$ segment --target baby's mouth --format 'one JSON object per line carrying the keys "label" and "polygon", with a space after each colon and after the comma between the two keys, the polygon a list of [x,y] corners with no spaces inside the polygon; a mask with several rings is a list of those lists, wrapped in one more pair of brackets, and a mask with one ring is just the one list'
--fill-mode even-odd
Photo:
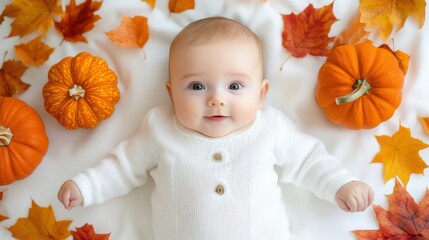
{"label": "baby's mouth", "polygon": [[214,116],[206,116],[205,118],[209,120],[209,121],[218,122],[222,121],[228,118],[228,116],[216,115],[212,115]]}

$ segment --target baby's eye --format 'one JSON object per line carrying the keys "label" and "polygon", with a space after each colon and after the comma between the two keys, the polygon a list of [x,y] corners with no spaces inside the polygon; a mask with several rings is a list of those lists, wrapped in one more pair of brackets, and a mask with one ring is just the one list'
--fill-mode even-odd
{"label": "baby's eye", "polygon": [[191,87],[192,90],[196,90],[198,91],[203,90],[206,88],[200,83],[192,83],[190,87]]}
{"label": "baby's eye", "polygon": [[238,83],[231,83],[228,88],[231,90],[238,90],[242,88],[242,85]]}

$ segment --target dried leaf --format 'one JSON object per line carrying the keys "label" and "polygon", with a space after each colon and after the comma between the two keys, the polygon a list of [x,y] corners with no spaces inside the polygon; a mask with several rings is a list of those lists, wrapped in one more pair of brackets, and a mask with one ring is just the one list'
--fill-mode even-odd
{"label": "dried leaf", "polygon": [[85,223],[82,227],[78,228],[76,228],[76,231],[71,231],[71,235],[73,236],[73,240],[108,240],[110,236],[110,232],[109,234],[99,234],[95,233],[93,226],[87,223]]}
{"label": "dried leaf", "polygon": [[60,14],[62,13],[62,9],[58,2],[60,0],[13,0],[13,2],[6,6],[3,12],[3,16],[15,18],[11,25],[11,31],[8,37],[17,36],[22,37],[33,32],[37,30],[42,34],[40,35],[45,35],[48,29],[52,27],[53,24],[52,15]]}
{"label": "dried leaf", "polygon": [[411,137],[410,129],[401,125],[399,130],[391,137],[383,135],[384,136],[375,136],[381,148],[380,152],[375,157],[371,163],[384,163],[384,174],[385,182],[398,176],[402,183],[407,186],[411,173],[422,174],[424,169],[428,167],[419,155],[419,151],[428,147],[429,145],[416,138]]}
{"label": "dried leaf", "polygon": [[7,190],[1,192],[0,190],[0,202],[3,198],[4,192]]}
{"label": "dried leaf", "polygon": [[169,0],[169,9],[171,13],[179,13],[185,11],[185,10],[194,9],[195,5],[195,1],[193,0]]}
{"label": "dried leaf", "polygon": [[429,191],[427,190],[423,199],[417,204],[412,197],[400,183],[396,180],[393,194],[388,195],[389,209],[388,211],[377,205],[373,206],[379,225],[379,230],[356,230],[352,232],[358,237],[358,240],[376,240],[393,239],[391,240],[400,239],[429,239],[429,225],[427,224],[429,220]]}
{"label": "dried leaf", "polygon": [[344,30],[337,38],[334,44],[334,48],[341,45],[355,45],[361,43],[367,42],[371,42],[372,41],[368,39],[368,37],[370,33],[365,30],[365,24],[360,22],[360,14],[358,14],[355,18],[350,24],[347,29]]}
{"label": "dried leaf", "polygon": [[429,117],[419,117],[419,119],[426,133],[429,134]]}
{"label": "dried leaf", "polygon": [[383,44],[378,48],[382,48],[387,50],[393,54],[397,60],[400,68],[403,71],[404,75],[407,73],[409,64],[410,56],[407,54],[399,50],[395,51],[393,51],[387,44]]}
{"label": "dried leaf", "polygon": [[6,60],[0,70],[0,96],[8,96],[10,97],[16,94],[22,93],[29,88],[29,84],[22,82],[21,77],[29,67],[24,66],[21,61],[11,60]]}
{"label": "dried leaf", "polygon": [[56,221],[54,213],[51,206],[45,207],[41,207],[37,205],[33,200],[32,202],[32,206],[29,210],[28,218],[19,218],[15,224],[8,229],[12,234],[13,237],[19,239],[36,239],[40,240],[59,239],[66,239],[71,235],[68,228],[72,221],[70,220]]}
{"label": "dried leaf", "polygon": [[5,220],[10,219],[8,217],[1,215],[0,216],[0,222],[4,221]]}
{"label": "dried leaf", "polygon": [[300,58],[310,54],[316,56],[327,56],[330,51],[328,44],[334,40],[334,37],[328,37],[332,24],[338,20],[333,13],[333,2],[331,4],[318,9],[315,9],[311,3],[309,6],[297,15],[292,13],[288,15],[282,15],[283,21],[284,23],[282,37],[282,46],[295,57]]}
{"label": "dried leaf", "polygon": [[59,32],[63,35],[65,40],[72,42],[87,42],[87,41],[83,34],[93,29],[95,22],[99,20],[100,16],[94,14],[101,6],[103,2],[92,2],[92,0],[88,0],[78,5],[75,4],[75,0],[70,0],[70,4],[66,6],[66,12],[62,17],[61,22],[55,22],[55,26],[58,32]]}
{"label": "dried leaf", "polygon": [[54,50],[54,48],[51,48],[47,45],[42,42],[41,41],[41,37],[36,37],[36,38],[25,44],[23,44],[15,46],[15,51],[17,55],[23,63],[34,66],[39,66],[43,64],[48,59],[50,55]]}
{"label": "dried leaf", "polygon": [[152,9],[154,9],[156,1],[157,0],[141,0],[147,3],[151,8]]}
{"label": "dried leaf", "polygon": [[123,17],[120,26],[115,30],[110,31],[105,34],[110,38],[111,41],[120,46],[126,48],[142,48],[148,40],[149,36],[149,30],[147,20],[147,18],[143,16],[136,16],[132,18],[128,17]]}
{"label": "dried leaf", "polygon": [[361,14],[361,21],[365,23],[370,28],[374,28],[378,30],[383,40],[386,41],[391,34],[395,25],[398,32],[403,26],[409,15],[413,16],[418,20],[419,29],[423,26],[425,19],[425,8],[426,4],[425,0],[361,0],[359,9]]}

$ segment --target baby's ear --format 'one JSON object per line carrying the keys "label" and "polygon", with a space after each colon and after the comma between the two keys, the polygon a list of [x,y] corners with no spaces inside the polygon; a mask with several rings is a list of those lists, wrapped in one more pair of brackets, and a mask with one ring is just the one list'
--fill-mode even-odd
{"label": "baby's ear", "polygon": [[172,93],[172,89],[171,82],[169,81],[167,81],[165,87],[166,85],[166,89],[169,95],[171,102],[173,103]]}
{"label": "baby's ear", "polygon": [[269,81],[268,79],[264,79],[261,84],[261,88],[260,101],[260,107],[262,106],[265,99],[266,95],[269,90]]}

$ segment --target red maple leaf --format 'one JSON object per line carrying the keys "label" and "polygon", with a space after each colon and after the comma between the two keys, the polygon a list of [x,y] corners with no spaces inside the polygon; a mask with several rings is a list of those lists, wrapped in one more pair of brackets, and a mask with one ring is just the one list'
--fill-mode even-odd
{"label": "red maple leaf", "polygon": [[379,225],[379,230],[356,230],[352,232],[358,237],[358,240],[404,240],[408,239],[410,240],[429,239],[429,191],[427,190],[423,199],[422,199],[418,205],[411,196],[401,184],[396,180],[393,194],[387,196],[390,208],[390,209],[386,210],[377,205],[373,206]]}
{"label": "red maple leaf", "polygon": [[87,223],[85,223],[82,227],[78,228],[76,228],[76,231],[71,231],[72,237],[73,235],[73,240],[108,240],[110,236],[110,232],[109,234],[99,234],[95,233],[93,226]]}

